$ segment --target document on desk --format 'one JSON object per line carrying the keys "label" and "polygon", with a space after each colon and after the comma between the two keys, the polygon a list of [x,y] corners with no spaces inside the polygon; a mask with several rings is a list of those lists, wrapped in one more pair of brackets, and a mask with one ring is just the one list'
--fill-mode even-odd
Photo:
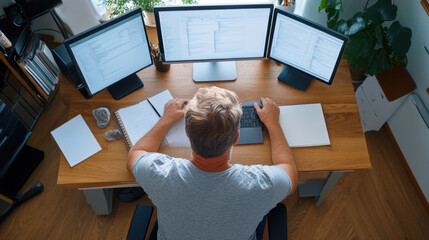
{"label": "document on desk", "polygon": [[[137,104],[120,109],[116,112],[114,114],[124,135],[128,147],[130,148],[134,145],[149,131],[150,131],[164,114],[164,107],[167,102],[173,98],[171,94],[168,90],[166,90]],[[184,118],[183,118],[171,127],[168,131],[163,141],[162,146],[167,145],[167,144],[174,147],[183,146],[190,146],[189,140],[186,135]]]}
{"label": "document on desk", "polygon": [[101,150],[101,148],[99,144],[90,130],[88,126],[80,114],[75,117],[59,127],[52,131],[51,130],[51,134],[70,165],[72,167],[93,155]]}
{"label": "document on desk", "polygon": [[329,137],[323,113],[322,107],[320,103],[313,104],[306,104],[282,106],[279,106],[280,110],[280,115],[279,120],[283,131],[290,147],[302,147],[326,145],[330,145]]}

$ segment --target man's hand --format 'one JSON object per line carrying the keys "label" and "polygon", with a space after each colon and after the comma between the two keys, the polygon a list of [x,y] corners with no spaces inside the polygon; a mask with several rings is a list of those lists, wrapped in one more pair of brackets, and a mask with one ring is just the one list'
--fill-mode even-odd
{"label": "man's hand", "polygon": [[187,104],[187,100],[183,99],[172,99],[167,102],[164,109],[164,113],[161,119],[170,125],[171,125],[179,121],[184,115],[184,106]]}
{"label": "man's hand", "polygon": [[279,124],[279,116],[280,112],[279,108],[275,102],[272,99],[268,98],[263,98],[261,97],[260,99],[263,107],[262,110],[259,106],[255,101],[254,106],[260,119],[265,125],[268,129],[269,128],[274,125]]}
{"label": "man's hand", "polygon": [[291,192],[295,191],[297,187],[297,170],[294,158],[286,140],[279,122],[279,118],[280,110],[276,103],[272,100],[268,98],[260,98],[263,106],[262,110],[256,102],[254,105],[260,119],[264,123],[268,130],[270,136],[271,144],[271,152],[273,164],[274,164],[281,168],[287,173],[291,180],[292,186]]}
{"label": "man's hand", "polygon": [[187,101],[183,99],[174,99],[167,102],[165,106],[163,116],[148,133],[147,133],[131,148],[129,152],[128,157],[127,167],[130,173],[133,174],[132,169],[135,162],[141,155],[147,152],[156,152],[159,148],[168,130],[172,125],[178,121],[184,116],[184,112],[183,108]]}

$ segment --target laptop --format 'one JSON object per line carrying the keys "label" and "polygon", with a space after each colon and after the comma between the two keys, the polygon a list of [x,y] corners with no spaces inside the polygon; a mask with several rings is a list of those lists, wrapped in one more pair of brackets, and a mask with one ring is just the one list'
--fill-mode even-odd
{"label": "laptop", "polygon": [[256,100],[254,101],[242,102],[242,107],[243,113],[240,120],[240,135],[238,140],[237,145],[246,144],[254,144],[263,143],[262,125],[253,104],[256,101],[262,109],[262,104],[260,100]]}

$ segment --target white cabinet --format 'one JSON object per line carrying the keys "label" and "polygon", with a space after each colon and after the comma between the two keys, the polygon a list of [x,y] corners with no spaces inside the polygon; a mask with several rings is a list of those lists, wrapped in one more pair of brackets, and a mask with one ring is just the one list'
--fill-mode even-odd
{"label": "white cabinet", "polygon": [[411,95],[406,100],[391,117],[388,122],[388,124],[397,143],[406,160],[407,163],[414,176],[414,177],[427,201],[429,201],[429,140],[429,122],[427,118],[425,122],[425,117],[428,118],[429,114],[422,104],[417,104],[418,97],[415,95]]}
{"label": "white cabinet", "polygon": [[393,101],[389,101],[386,97],[375,76],[370,76],[372,77],[368,77],[356,91],[355,93],[364,132],[374,130],[378,131],[389,118],[406,98],[408,94],[401,97]]}

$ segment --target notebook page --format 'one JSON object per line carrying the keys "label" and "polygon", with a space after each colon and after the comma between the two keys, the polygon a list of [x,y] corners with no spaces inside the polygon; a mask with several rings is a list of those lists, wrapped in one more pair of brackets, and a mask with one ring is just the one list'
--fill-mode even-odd
{"label": "notebook page", "polygon": [[164,91],[153,96],[149,98],[148,98],[150,102],[159,114],[161,116],[163,116],[164,112],[164,108],[166,103],[173,98],[171,94],[168,89]]}
{"label": "notebook page", "polygon": [[319,102],[314,104],[306,104],[296,105],[280,106],[280,114],[279,121],[286,138],[290,147],[304,147],[309,146],[330,145],[330,142],[326,125],[321,104]]}
{"label": "notebook page", "polygon": [[119,109],[118,112],[121,117],[124,127],[126,130],[133,145],[135,145],[137,141],[141,139],[148,131],[152,129],[155,124],[157,123],[160,118],[153,109],[147,100],[146,100],[134,105],[124,108]]}

